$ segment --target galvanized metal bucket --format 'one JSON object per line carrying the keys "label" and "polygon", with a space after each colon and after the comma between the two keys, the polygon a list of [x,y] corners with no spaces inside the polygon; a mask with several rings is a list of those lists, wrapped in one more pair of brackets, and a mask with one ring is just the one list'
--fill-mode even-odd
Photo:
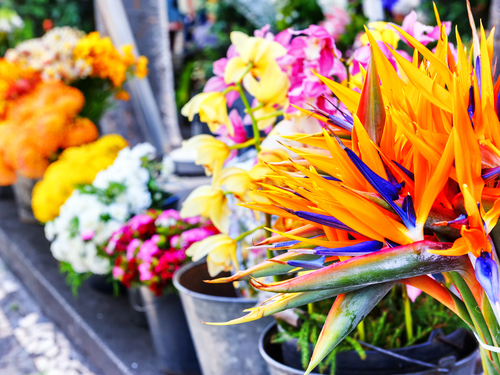
{"label": "galvanized metal bucket", "polygon": [[34,217],[32,209],[32,192],[35,185],[41,179],[30,179],[19,175],[17,181],[12,185],[17,208],[20,221],[30,224],[39,224],[38,220]]}
{"label": "galvanized metal bucket", "polygon": [[143,310],[145,311],[148,322],[153,343],[163,369],[168,375],[199,375],[201,374],[195,351],[180,299],[178,294],[174,293],[166,293],[162,296],[158,297],[145,286],[141,286],[140,290],[144,305]]}
{"label": "galvanized metal bucket", "polygon": [[[259,342],[259,349],[260,353],[268,365],[270,375],[303,375],[305,371],[292,367],[288,366],[282,363],[282,351],[280,345],[271,343],[271,338],[277,331],[275,323],[271,323],[262,333]],[[476,372],[476,365],[480,357],[476,344],[475,349],[469,351],[469,354],[457,361],[457,358],[453,356],[445,357],[440,360],[436,368],[415,372],[402,372],[395,375],[435,375],[442,374],[444,369],[448,370],[447,375],[469,375],[480,374],[481,372]],[[342,370],[335,373],[358,375],[367,375],[366,371],[350,371]],[[382,372],[370,372],[368,373],[385,374],[390,372]],[[317,373],[312,373],[309,375],[321,375]],[[474,340],[471,334],[470,339]],[[394,374],[394,372],[389,373]]]}
{"label": "galvanized metal bucket", "polygon": [[243,316],[243,310],[255,306],[258,301],[253,299],[238,298],[232,284],[207,284],[202,281],[210,278],[207,269],[206,263],[191,263],[178,270],[174,276],[174,285],[179,291],[191,332],[203,375],[268,375],[267,365],[258,351],[258,340],[263,330],[274,318],[268,317],[254,322],[230,326],[212,326],[203,324],[202,322],[224,322]]}

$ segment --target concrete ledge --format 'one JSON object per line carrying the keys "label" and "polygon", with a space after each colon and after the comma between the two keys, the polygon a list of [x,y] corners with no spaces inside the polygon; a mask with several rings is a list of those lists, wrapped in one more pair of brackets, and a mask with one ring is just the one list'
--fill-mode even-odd
{"label": "concrete ledge", "polygon": [[0,200],[0,255],[40,304],[45,314],[53,320],[92,363],[101,370],[104,375],[161,375],[159,363],[156,358],[148,330],[135,324],[132,310],[126,296],[115,297],[111,295],[102,294],[94,290],[86,283],[80,288],[78,300],[74,298],[63,277],[59,272],[57,261],[51,255],[49,242],[46,240],[41,226],[21,223],[18,219],[15,203],[11,200]]}

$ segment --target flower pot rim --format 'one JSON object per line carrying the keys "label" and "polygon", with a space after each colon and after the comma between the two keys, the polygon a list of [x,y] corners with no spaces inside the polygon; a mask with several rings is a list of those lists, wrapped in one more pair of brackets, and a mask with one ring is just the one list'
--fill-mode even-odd
{"label": "flower pot rim", "polygon": [[[259,338],[258,348],[261,355],[268,364],[274,366],[280,370],[289,372],[292,375],[303,375],[304,371],[293,368],[277,361],[270,356],[266,351],[264,347],[264,340],[269,331],[277,325],[276,322],[274,322],[264,329]],[[459,366],[466,362],[471,360],[471,358],[478,355],[478,350],[476,350],[467,356],[459,360],[455,364],[455,366]],[[416,373],[409,373],[406,375],[424,375],[426,372],[418,372]],[[321,375],[316,373],[312,373],[309,375]]]}
{"label": "flower pot rim", "polygon": [[201,259],[200,261],[188,263],[184,265],[175,272],[173,276],[173,283],[176,289],[180,292],[189,295],[196,298],[201,299],[220,302],[225,303],[233,303],[237,302],[246,303],[252,303],[257,304],[259,300],[255,298],[237,297],[214,296],[202,293],[196,292],[184,286],[180,283],[180,277],[187,271],[204,264],[206,261]]}

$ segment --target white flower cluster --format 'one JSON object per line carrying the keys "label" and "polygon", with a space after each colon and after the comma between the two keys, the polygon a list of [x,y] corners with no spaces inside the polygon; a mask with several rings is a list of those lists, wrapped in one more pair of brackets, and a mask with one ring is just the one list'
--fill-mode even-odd
{"label": "white flower cluster", "polygon": [[24,28],[24,23],[20,16],[13,10],[6,8],[0,8],[0,33],[12,33],[14,30]]}
{"label": "white flower cluster", "polygon": [[82,79],[88,76],[92,72],[92,68],[84,59],[73,59],[73,51],[79,40],[86,35],[81,31],[67,26],[53,29],[49,31],[42,37],[25,41],[19,44],[13,49],[9,49],[6,53],[5,57],[7,61],[19,64],[23,67],[42,72],[42,79],[60,79],[68,83],[78,79]]}
{"label": "white flower cluster", "polygon": [[97,174],[92,186],[99,189],[106,190],[113,184],[119,183],[124,189],[110,202],[103,202],[98,195],[83,193],[76,189],[61,207],[59,216],[45,225],[45,234],[48,240],[52,241],[51,250],[54,257],[60,261],[70,263],[74,271],[79,273],[90,272],[97,274],[104,274],[110,271],[111,267],[109,260],[98,256],[98,249],[102,249],[106,244],[114,231],[118,230],[131,216],[142,212],[150,207],[152,203],[151,195],[148,189],[150,175],[147,169],[143,167],[143,159],[152,160],[155,156],[155,148],[146,142],[138,145],[131,149],[128,147],[121,150],[111,166]]}

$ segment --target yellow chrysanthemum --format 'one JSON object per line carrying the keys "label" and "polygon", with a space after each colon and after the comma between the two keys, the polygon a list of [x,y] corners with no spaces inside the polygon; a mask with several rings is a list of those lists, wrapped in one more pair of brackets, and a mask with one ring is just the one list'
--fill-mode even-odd
{"label": "yellow chrysanthemum", "polygon": [[127,141],[119,135],[114,134],[101,137],[97,141],[78,147],[71,147],[63,151],[58,160],[50,165],[47,169],[42,180],[35,185],[33,192],[32,204],[34,216],[41,222],[46,222],[52,220],[59,215],[60,208],[73,191],[76,185],[92,183],[97,173],[111,165],[114,161],[119,151],[127,146]]}

